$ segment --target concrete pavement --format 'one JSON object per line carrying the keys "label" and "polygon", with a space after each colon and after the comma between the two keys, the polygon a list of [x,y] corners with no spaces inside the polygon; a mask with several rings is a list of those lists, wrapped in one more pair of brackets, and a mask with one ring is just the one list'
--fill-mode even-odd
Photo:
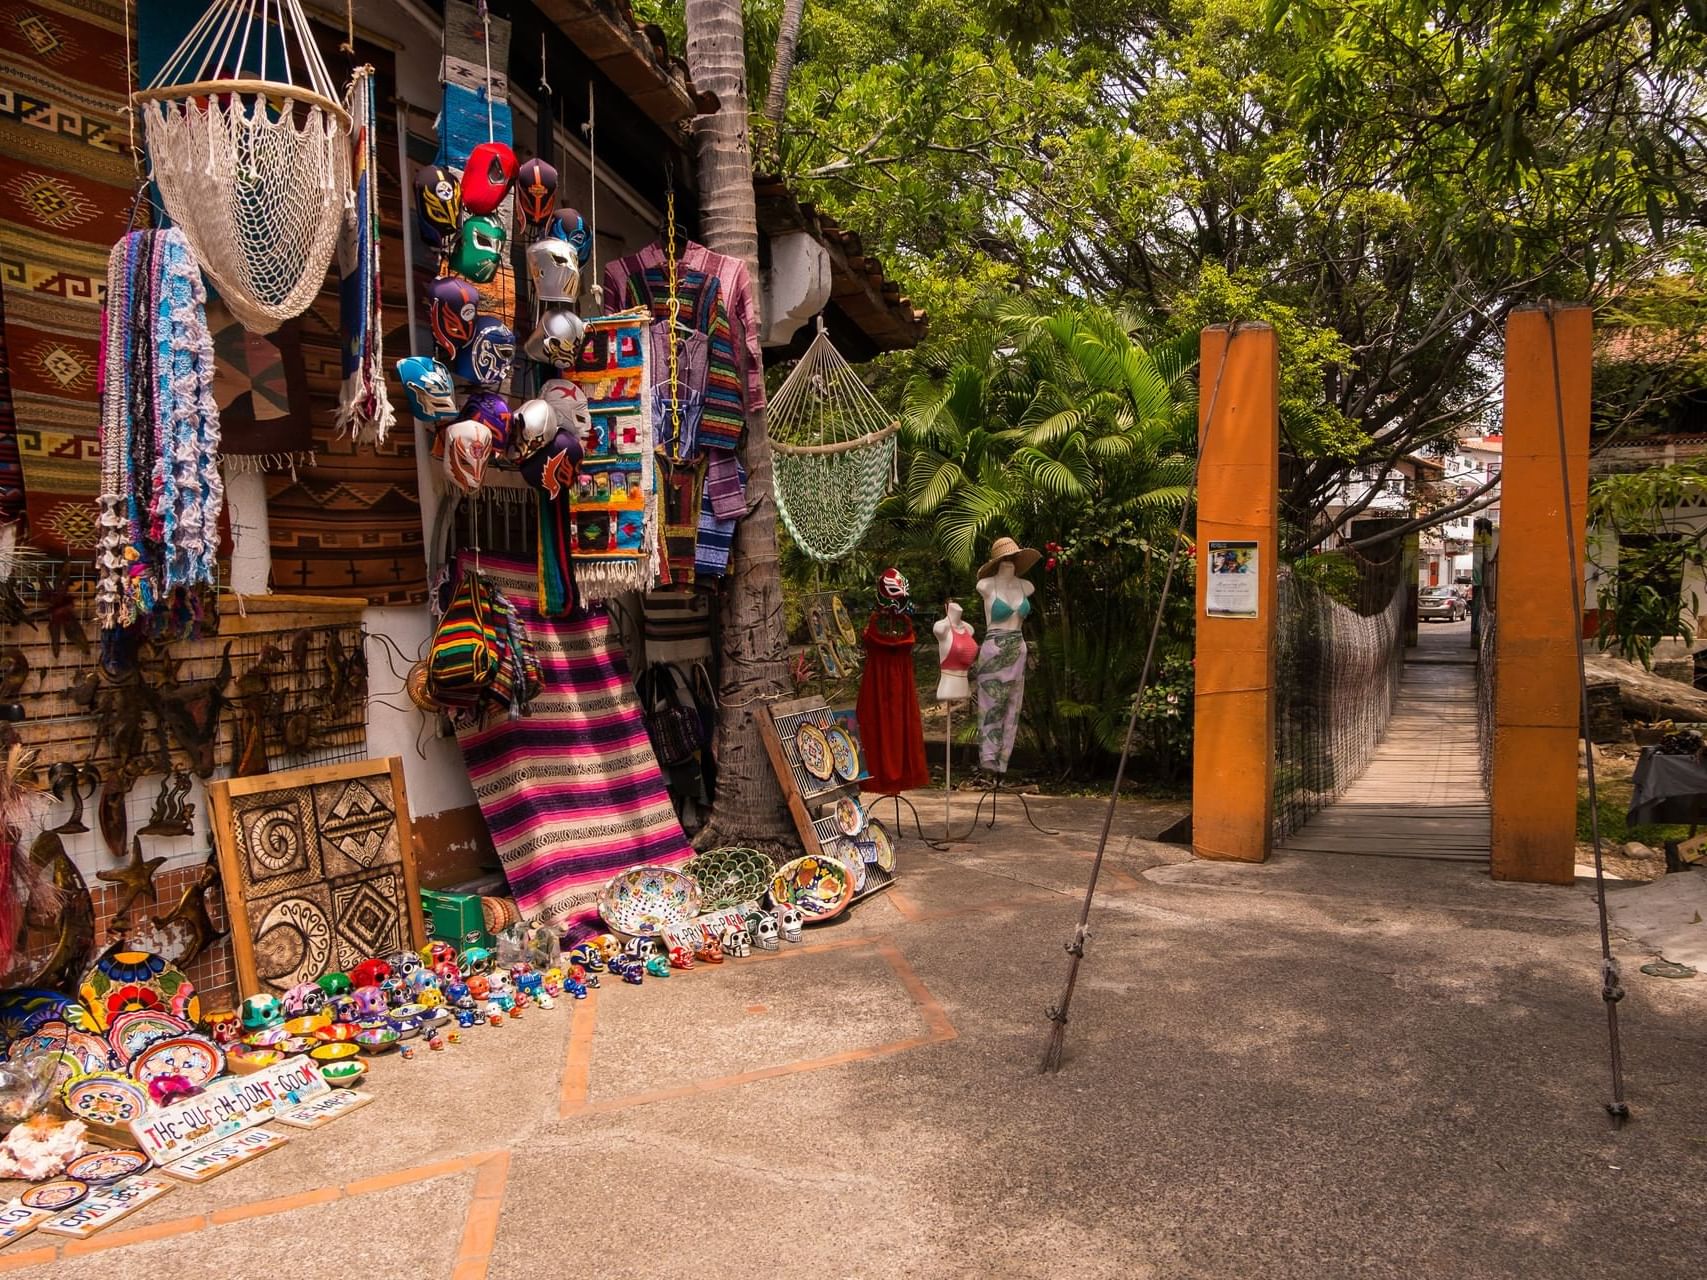
{"label": "concrete pavement", "polygon": [[375,1063],[370,1107],[202,1187],[183,1187],[72,1255],[33,1236],[0,1253],[0,1269],[43,1278],[290,1276],[519,1277],[567,1272],[638,1276],[731,1271],[776,1276],[1686,1276],[1701,1268],[1700,1188],[1707,1180],[1707,982],[1645,979],[1627,948],[1623,1015],[1633,1125],[1615,1132],[1605,1118],[1606,1052],[1591,901],[1584,888],[1496,884],[1466,865],[1287,854],[1263,866],[1207,864],[1146,840],[1170,815],[1123,804],[1059,1076],[1036,1074],[1101,810],[1095,801],[1046,799],[1034,808],[1061,836],[1040,837],[1007,809],[1000,826],[941,853],[904,841],[899,885],[773,959],[737,961],[633,988],[607,984],[591,1001],[472,1034],[446,1052]]}

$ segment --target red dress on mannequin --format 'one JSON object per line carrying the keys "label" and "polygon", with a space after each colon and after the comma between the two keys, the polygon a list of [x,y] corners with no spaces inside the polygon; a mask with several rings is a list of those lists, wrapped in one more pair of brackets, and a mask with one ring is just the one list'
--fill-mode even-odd
{"label": "red dress on mannequin", "polygon": [[861,783],[861,791],[886,795],[930,785],[913,659],[915,636],[911,620],[897,611],[879,609],[872,614],[863,633],[864,667],[857,702],[857,713],[866,767],[871,776]]}

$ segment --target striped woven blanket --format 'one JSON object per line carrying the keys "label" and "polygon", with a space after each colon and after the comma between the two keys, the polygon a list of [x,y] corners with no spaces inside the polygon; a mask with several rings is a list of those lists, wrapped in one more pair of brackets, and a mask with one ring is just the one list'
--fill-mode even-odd
{"label": "striped woven blanket", "polygon": [[473,787],[517,904],[526,920],[570,925],[571,938],[602,930],[597,913],[598,892],[613,874],[640,863],[677,864],[692,851],[672,809],[620,648],[612,643],[604,611],[563,619],[542,618],[537,609],[535,565],[483,555],[480,571],[509,598],[528,627],[539,656],[543,686],[528,715],[515,721],[497,715],[478,728],[459,728],[457,735]]}

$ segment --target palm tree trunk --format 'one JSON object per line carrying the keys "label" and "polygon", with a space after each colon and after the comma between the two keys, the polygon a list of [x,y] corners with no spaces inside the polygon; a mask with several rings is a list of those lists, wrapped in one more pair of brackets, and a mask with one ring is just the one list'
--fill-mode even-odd
{"label": "palm tree trunk", "polygon": [[784,0],[764,114],[770,125],[773,138],[780,127],[784,112],[789,84],[796,57],[797,43],[806,0]]}
{"label": "palm tree trunk", "polygon": [[[722,617],[720,704],[715,744],[718,772],[711,820],[697,842],[704,848],[734,842],[793,846],[798,840],[761,738],[756,717],[767,713],[767,704],[790,693],[772,481],[772,454],[762,412],[750,415],[742,450],[753,507],[737,526]],[[758,235],[748,125],[748,97],[744,77],[744,35],[741,0],[686,0],[688,68],[696,86],[718,95],[719,110],[695,120],[702,240],[711,250],[746,261],[756,297],[759,293]]]}

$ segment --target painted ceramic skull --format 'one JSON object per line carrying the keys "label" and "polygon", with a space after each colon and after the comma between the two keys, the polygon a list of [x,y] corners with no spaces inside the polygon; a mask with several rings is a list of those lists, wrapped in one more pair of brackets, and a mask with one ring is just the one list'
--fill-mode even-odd
{"label": "painted ceramic skull", "polygon": [[489,980],[484,974],[477,973],[470,976],[467,980],[466,985],[469,996],[477,1002],[483,1001],[489,998],[492,989]]}
{"label": "painted ceramic skull", "polygon": [[510,973],[500,967],[492,971],[488,976],[489,987],[492,994],[497,995],[512,993],[514,989]]}
{"label": "painted ceramic skull", "polygon": [[596,971],[604,968],[604,956],[598,949],[589,943],[580,943],[564,954],[565,961],[571,965],[578,965],[589,971]]}
{"label": "painted ceramic skull", "polygon": [[731,927],[724,931],[721,941],[722,950],[728,955],[741,958],[750,956],[752,941],[748,929]]}
{"label": "painted ceramic skull", "polygon": [[707,936],[695,954],[695,958],[702,963],[719,964],[724,963],[724,953],[720,942],[715,938]]}
{"label": "painted ceramic skull", "polygon": [[404,979],[394,974],[380,982],[379,987],[389,1008],[395,1008],[412,1002],[411,988]]}
{"label": "painted ceramic skull", "polygon": [[440,986],[440,981],[437,975],[423,967],[418,967],[408,976],[408,984],[411,991],[417,998],[426,991],[437,991]]}
{"label": "painted ceramic skull", "polygon": [[324,1008],[327,1001],[327,994],[320,986],[313,982],[304,982],[291,987],[285,994],[283,1001],[285,1016],[293,1018],[318,1014]]}
{"label": "painted ceramic skull", "polygon": [[670,949],[668,956],[668,961],[671,967],[685,970],[693,968],[695,963],[693,955],[684,947],[678,946]]}
{"label": "painted ceramic skull", "polygon": [[208,1022],[211,1033],[216,1043],[226,1046],[236,1043],[241,1037],[242,1029],[238,1013],[233,1010],[222,1010],[209,1015]]}
{"label": "painted ceramic skull", "polygon": [[359,963],[350,972],[350,980],[354,988],[376,986],[392,974],[391,966],[384,960],[377,958],[370,958]]}
{"label": "painted ceramic skull", "polygon": [[392,954],[387,958],[393,973],[403,979],[409,980],[415,972],[423,967],[420,955],[412,950],[401,950]]}
{"label": "painted ceramic skull", "polygon": [[445,984],[442,989],[445,996],[452,1004],[460,1006],[462,1002],[470,996],[470,986],[459,979]]}
{"label": "painted ceramic skull", "polygon": [[267,994],[246,998],[241,1007],[240,1017],[242,1028],[251,1032],[278,1026],[284,1020],[284,1006],[277,997]]}
{"label": "painted ceramic skull", "polygon": [[661,978],[666,978],[670,976],[670,961],[665,955],[655,954],[646,959],[644,966],[645,973],[649,976]]}
{"label": "painted ceramic skull", "polygon": [[763,915],[759,919],[753,942],[760,951],[774,951],[779,949],[779,926],[775,916]]}
{"label": "painted ceramic skull", "polygon": [[461,970],[454,960],[440,962],[434,965],[433,972],[442,987],[445,983],[460,981],[462,977]]}
{"label": "painted ceramic skull", "polygon": [[784,906],[775,913],[782,936],[787,942],[796,943],[801,942],[803,925],[803,916],[797,907]]}
{"label": "painted ceramic skull", "polygon": [[596,935],[592,941],[593,945],[597,947],[607,963],[622,951],[622,945],[615,935],[608,933]]}
{"label": "painted ceramic skull", "polygon": [[379,986],[375,985],[358,986],[353,993],[359,1018],[366,1019],[384,1017],[388,1006],[385,995]]}
{"label": "painted ceramic skull", "polygon": [[435,1009],[445,1005],[445,998],[441,990],[435,986],[416,992],[416,1001],[425,1008]]}
{"label": "painted ceramic skull", "polygon": [[548,237],[534,242],[527,250],[527,267],[535,298],[544,303],[574,304],[580,293],[580,261],[575,248],[563,239]]}
{"label": "painted ceramic skull", "polygon": [[436,969],[440,965],[447,962],[454,963],[456,956],[456,948],[449,943],[441,940],[434,940],[429,943],[427,947],[423,949],[421,954],[423,962],[429,967]]}
{"label": "painted ceramic skull", "polygon": [[462,952],[457,964],[463,974],[485,975],[490,972],[494,962],[492,953],[489,949],[480,947],[471,947]]}
{"label": "painted ceramic skull", "polygon": [[353,986],[347,974],[340,972],[333,972],[322,976],[315,981],[329,999],[350,992]]}
{"label": "painted ceramic skull", "polygon": [[358,1021],[361,1016],[361,1010],[353,994],[346,992],[331,997],[328,1004],[337,1023],[352,1024]]}

